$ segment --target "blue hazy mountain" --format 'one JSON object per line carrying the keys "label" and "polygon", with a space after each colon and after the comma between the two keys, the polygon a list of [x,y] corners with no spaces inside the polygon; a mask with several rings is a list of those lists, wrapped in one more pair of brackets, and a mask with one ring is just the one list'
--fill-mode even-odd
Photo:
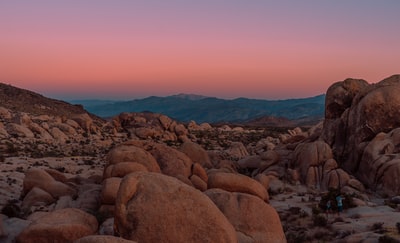
{"label": "blue hazy mountain", "polygon": [[83,105],[86,110],[101,117],[111,117],[119,114],[123,112],[150,112],[161,113],[183,122],[187,122],[193,120],[198,123],[207,122],[211,123],[220,122],[241,122],[255,119],[266,116],[281,117],[291,120],[297,120],[309,117],[316,119],[324,117],[324,109],[325,95],[319,95],[314,97],[294,99],[276,100],[269,100],[242,98],[232,99],[223,99],[198,95],[186,94],[179,94],[165,97],[150,96],[146,98],[127,101],[93,100],[74,100],[69,102]]}

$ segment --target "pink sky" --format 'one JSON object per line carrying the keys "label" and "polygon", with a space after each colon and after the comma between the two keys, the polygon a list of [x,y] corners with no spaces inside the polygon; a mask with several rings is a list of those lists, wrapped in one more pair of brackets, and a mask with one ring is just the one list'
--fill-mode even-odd
{"label": "pink sky", "polygon": [[370,82],[377,82],[388,76],[399,72],[400,34],[398,30],[400,1],[392,0],[382,1],[364,0],[342,1],[277,1],[213,0],[191,1],[178,0],[164,1],[159,0],[133,1],[78,0],[60,1],[40,0],[36,1],[6,0],[0,2],[0,81],[56,98],[98,98],[127,99],[157,95],[161,96],[182,93],[190,93],[227,98],[243,97],[271,99],[313,96],[324,93],[331,83],[350,77],[363,78]]}

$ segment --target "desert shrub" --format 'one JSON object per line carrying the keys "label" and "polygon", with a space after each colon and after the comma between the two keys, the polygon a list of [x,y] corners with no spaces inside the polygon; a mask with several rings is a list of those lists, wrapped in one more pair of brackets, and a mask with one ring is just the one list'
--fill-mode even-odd
{"label": "desert shrub", "polygon": [[84,161],[83,161],[85,165],[93,165],[96,163],[92,160],[88,159],[84,159]]}
{"label": "desert shrub", "polygon": [[353,219],[357,219],[361,218],[361,215],[357,213],[355,214],[353,214],[349,217]]}
{"label": "desert shrub", "polygon": [[315,226],[322,227],[326,227],[327,225],[327,219],[322,215],[314,215],[313,218],[313,225]]}
{"label": "desert shrub", "polygon": [[6,152],[11,155],[16,155],[18,153],[18,149],[15,147],[13,143],[7,141],[6,144],[7,148]]}
{"label": "desert shrub", "polygon": [[100,224],[101,224],[107,219],[113,216],[104,212],[98,211],[94,211],[96,212],[88,212],[90,213],[94,216],[95,216],[100,226]]}
{"label": "desert shrub", "polygon": [[371,227],[371,230],[377,233],[382,233],[386,232],[386,231],[383,226],[384,224],[384,222],[378,222],[374,223]]}
{"label": "desert shrub", "polygon": [[315,242],[314,239],[317,242],[331,242],[333,235],[333,234],[329,229],[321,228],[316,228],[308,231],[309,238],[311,238],[311,241],[309,242]]}
{"label": "desert shrub", "polygon": [[312,215],[315,216],[320,215],[318,214],[322,213],[321,207],[318,205],[314,205],[312,208]]}
{"label": "desert shrub", "polygon": [[2,208],[1,213],[11,218],[12,217],[21,217],[22,214],[21,211],[20,207],[13,201],[11,200]]}
{"label": "desert shrub", "polygon": [[386,235],[382,235],[384,236],[381,236],[378,240],[379,243],[399,243],[400,241],[396,239],[393,238],[393,237]]}
{"label": "desert shrub", "polygon": [[345,222],[343,218],[340,217],[336,217],[333,221],[333,223],[341,222]]}
{"label": "desert shrub", "polygon": [[66,173],[66,171],[65,167],[59,166],[58,166],[54,168],[56,170],[63,173]]}
{"label": "desert shrub", "polygon": [[24,173],[24,170],[22,166],[20,166],[16,168],[15,171],[22,173]]}
{"label": "desert shrub", "polygon": [[299,216],[301,217],[299,218],[304,218],[309,216],[309,215],[306,211],[302,210],[301,209]]}
{"label": "desert shrub", "polygon": [[384,199],[384,204],[394,209],[397,209],[397,203],[395,203],[388,199],[386,199],[385,201]]}
{"label": "desert shrub", "polygon": [[291,231],[286,234],[286,238],[288,243],[302,243],[307,241],[307,237],[305,232],[301,231],[299,232],[295,232]]}
{"label": "desert shrub", "polygon": [[5,157],[4,156],[0,154],[0,162],[5,162]]}
{"label": "desert shrub", "polygon": [[290,213],[294,215],[296,215],[300,214],[301,210],[301,208],[299,207],[290,207],[289,210]]}

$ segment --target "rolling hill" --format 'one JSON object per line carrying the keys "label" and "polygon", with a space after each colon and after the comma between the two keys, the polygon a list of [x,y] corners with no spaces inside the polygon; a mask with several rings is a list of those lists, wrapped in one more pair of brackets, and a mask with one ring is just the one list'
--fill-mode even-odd
{"label": "rolling hill", "polygon": [[161,97],[153,96],[141,99],[137,99],[129,101],[95,101],[91,100],[69,101],[75,104],[81,104],[89,111],[101,117],[111,117],[123,112],[142,112],[146,111],[164,114],[180,121],[185,122],[193,120],[199,123],[206,122],[212,123],[219,122],[242,122],[264,117],[282,117],[291,120],[297,120],[311,117],[316,120],[322,118],[324,114],[324,109],[325,95],[321,95],[309,98],[278,100],[268,100],[240,98],[230,100],[196,95],[179,94],[165,97]]}

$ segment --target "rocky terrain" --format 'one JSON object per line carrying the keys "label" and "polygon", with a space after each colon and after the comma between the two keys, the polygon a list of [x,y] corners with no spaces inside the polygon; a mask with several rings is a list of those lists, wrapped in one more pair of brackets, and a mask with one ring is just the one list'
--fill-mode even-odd
{"label": "rocky terrain", "polygon": [[[334,84],[326,91],[325,120],[310,128],[268,128],[261,126],[240,126],[228,124],[213,126],[207,123],[180,123],[164,115],[153,113],[122,113],[106,121],[88,113],[80,107],[49,99],[31,92],[6,85],[0,86],[0,172],[0,242],[400,242],[400,188],[399,177],[400,167],[398,137],[400,126],[399,105],[400,75],[395,75],[373,85],[363,80],[348,79]],[[344,211],[338,214],[335,197],[339,194],[343,197]],[[332,201],[332,212],[324,211],[327,200]]]}

